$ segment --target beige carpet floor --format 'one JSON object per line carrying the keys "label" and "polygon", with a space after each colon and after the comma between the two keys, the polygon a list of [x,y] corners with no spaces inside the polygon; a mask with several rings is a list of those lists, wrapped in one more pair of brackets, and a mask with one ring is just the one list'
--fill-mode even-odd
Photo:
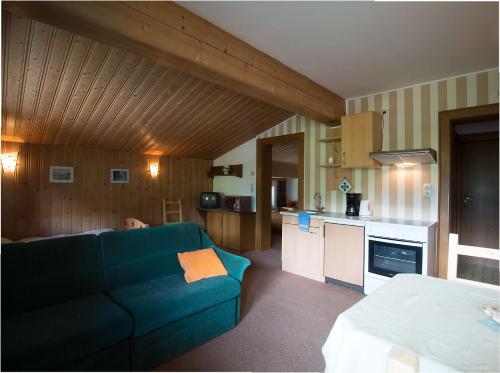
{"label": "beige carpet floor", "polygon": [[158,371],[323,371],[325,366],[321,349],[338,315],[363,297],[361,292],[330,284],[321,283],[281,271],[281,243],[278,237],[272,249],[262,252],[251,252],[244,254],[253,262],[245,274],[242,292],[241,321],[234,329],[158,367]]}

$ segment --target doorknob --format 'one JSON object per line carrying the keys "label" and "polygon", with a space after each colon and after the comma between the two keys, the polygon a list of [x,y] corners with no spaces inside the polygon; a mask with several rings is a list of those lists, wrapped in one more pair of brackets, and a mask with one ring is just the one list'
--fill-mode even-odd
{"label": "doorknob", "polygon": [[469,201],[473,199],[473,197],[467,194],[464,194],[463,203],[465,208],[467,206]]}

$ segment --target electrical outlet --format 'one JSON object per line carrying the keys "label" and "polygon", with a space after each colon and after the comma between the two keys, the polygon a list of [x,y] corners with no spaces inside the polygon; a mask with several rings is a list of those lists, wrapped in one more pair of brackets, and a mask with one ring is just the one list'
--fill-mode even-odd
{"label": "electrical outlet", "polygon": [[423,184],[423,194],[425,198],[431,198],[432,194],[432,185],[430,183],[427,183]]}

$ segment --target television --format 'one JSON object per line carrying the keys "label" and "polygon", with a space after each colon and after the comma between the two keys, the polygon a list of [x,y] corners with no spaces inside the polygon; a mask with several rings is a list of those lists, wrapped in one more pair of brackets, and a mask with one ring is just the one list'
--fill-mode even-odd
{"label": "television", "polygon": [[200,202],[200,207],[203,209],[220,209],[221,207],[221,197],[220,193],[212,192],[203,192],[201,193]]}

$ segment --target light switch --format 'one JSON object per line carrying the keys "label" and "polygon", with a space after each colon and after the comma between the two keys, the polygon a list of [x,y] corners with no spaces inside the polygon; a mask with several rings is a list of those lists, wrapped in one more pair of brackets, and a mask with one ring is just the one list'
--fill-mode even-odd
{"label": "light switch", "polygon": [[423,186],[423,194],[425,198],[431,198],[432,194],[432,184],[428,183],[424,183]]}

